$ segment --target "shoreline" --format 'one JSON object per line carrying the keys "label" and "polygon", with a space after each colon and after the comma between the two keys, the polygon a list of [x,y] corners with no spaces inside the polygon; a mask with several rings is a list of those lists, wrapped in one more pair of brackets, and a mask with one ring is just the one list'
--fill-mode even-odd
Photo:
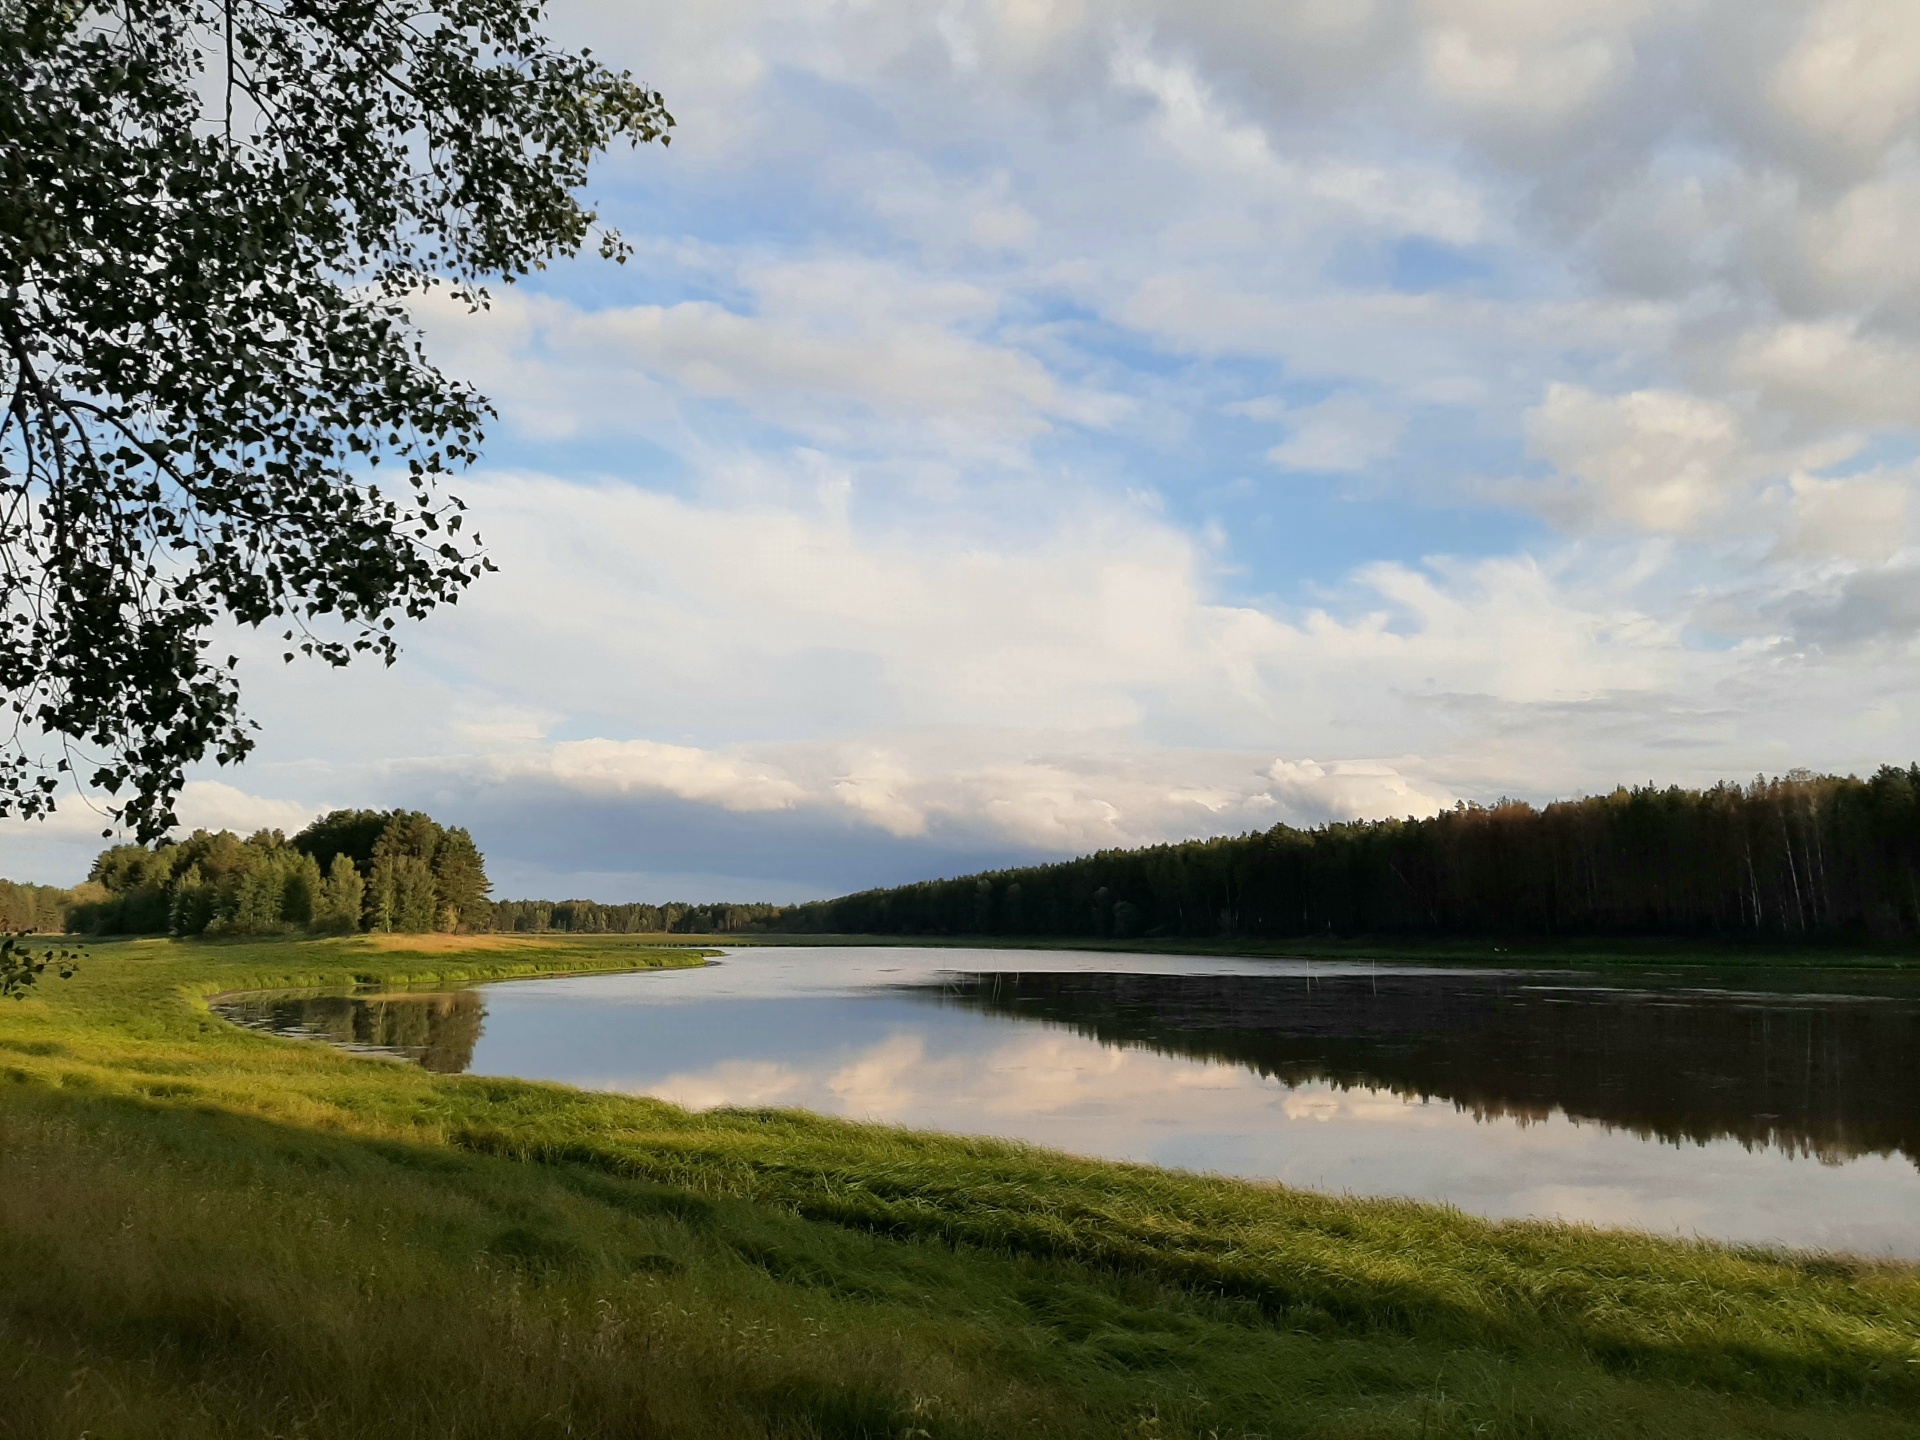
{"label": "shoreline", "polygon": [[[219,1412],[226,1433],[265,1433],[275,1406],[293,1406],[310,1435],[452,1434],[382,1357],[404,1327],[407,1376],[427,1365],[461,1378],[462,1436],[524,1435],[540,1414],[568,1413],[578,1433],[624,1434],[618,1414],[655,1414],[664,1434],[1109,1435],[1414,1434],[1525,1433],[1674,1434],[1920,1435],[1920,1266],[1532,1222],[1491,1222],[1420,1202],[1343,1197],[783,1111],[690,1112],[642,1098],[386,1065],[217,1023],[204,1006],[215,993],[329,983],[465,981],[631,970],[643,949],[667,963],[695,946],[578,936],[462,951],[336,941],[97,944],[81,975],[0,1011],[0,1331],[22,1345],[17,1433],[192,1434],[185,1415]],[[487,1364],[499,1324],[546,1357],[539,1372]],[[234,1315],[232,1338],[182,1339],[203,1315]]]}

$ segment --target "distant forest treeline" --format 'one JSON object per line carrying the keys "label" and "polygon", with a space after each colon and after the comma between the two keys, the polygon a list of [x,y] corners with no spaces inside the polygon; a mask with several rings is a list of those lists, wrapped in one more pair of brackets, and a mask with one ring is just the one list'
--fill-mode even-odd
{"label": "distant forest treeline", "polygon": [[57,887],[0,880],[0,932],[20,933],[35,932],[59,932],[66,928],[68,913],[75,904],[99,894],[97,887],[83,886],[76,890]]}
{"label": "distant forest treeline", "polygon": [[87,883],[72,891],[0,881],[0,928],[107,933],[242,934],[444,930],[590,934],[747,932],[1237,939],[1339,936],[1741,937],[1785,939],[1920,938],[1920,766],[1882,769],[1868,780],[1804,773],[1698,790],[1640,787],[1536,808],[1520,801],[1460,806],[1429,818],[1345,823],[1094,854],[1074,860],[902,886],[787,907],[759,904],[604,904],[586,900],[490,902],[483,858],[466,832],[412,811],[333,811],[294,836],[197,832],[183,842],[103,851]]}
{"label": "distant forest treeline", "polygon": [[1305,831],[1283,826],[1246,836],[1105,852],[1064,862],[871,891],[789,908],[770,927],[796,933],[1234,938],[1336,936],[1920,937],[1920,769],[1885,767],[1868,780],[1793,772],[1784,778],[1701,790],[1643,787],[1536,808],[1521,802],[1458,806],[1430,818],[1332,824]]}
{"label": "distant forest treeline", "polygon": [[489,928],[501,932],[635,933],[726,933],[765,928],[784,908],[769,904],[687,904],[672,902],[657,905],[647,903],[607,904],[586,900],[525,900],[493,902]]}

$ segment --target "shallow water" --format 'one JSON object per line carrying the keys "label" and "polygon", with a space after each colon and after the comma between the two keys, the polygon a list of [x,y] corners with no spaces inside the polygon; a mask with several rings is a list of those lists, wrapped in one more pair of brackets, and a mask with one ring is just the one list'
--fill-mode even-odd
{"label": "shallow water", "polygon": [[705,1106],[793,1106],[854,1118],[1017,1138],[1092,1155],[1279,1180],[1316,1189],[1441,1200],[1482,1215],[1552,1217],[1730,1239],[1920,1258],[1920,982],[1885,972],[1518,972],[1239,959],[941,948],[825,948],[740,950],[703,969],[511,982],[434,994],[233,997],[218,1007],[237,1022],[415,1060],[437,1070],[546,1079]]}

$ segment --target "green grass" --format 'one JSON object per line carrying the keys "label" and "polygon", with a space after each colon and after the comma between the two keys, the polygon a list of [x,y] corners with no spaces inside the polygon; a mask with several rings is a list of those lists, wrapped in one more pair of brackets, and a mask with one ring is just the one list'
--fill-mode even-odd
{"label": "green grass", "polygon": [[686,962],[693,957],[631,941],[494,940],[381,947],[369,941],[99,944],[80,976],[0,1012],[0,1437],[915,1437],[1920,1436],[1920,1271],[1825,1256],[1771,1254],[1568,1227],[1484,1222],[1431,1206],[1338,1198],[778,1112],[707,1112],[541,1084],[454,1076],[239,1031],[209,1016],[201,997],[228,989],[465,978]]}

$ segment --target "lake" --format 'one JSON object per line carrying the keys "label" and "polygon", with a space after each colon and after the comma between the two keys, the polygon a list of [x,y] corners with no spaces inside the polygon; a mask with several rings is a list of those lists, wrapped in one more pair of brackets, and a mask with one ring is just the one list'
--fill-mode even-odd
{"label": "lake", "polygon": [[1549,1217],[1717,1238],[1920,1258],[1920,980],[1896,971],[1491,971],[1281,960],[927,947],[742,948],[703,968],[518,981],[434,993],[226,996],[214,1008],[237,1023],[412,1060],[436,1070],[539,1079],[663,1098],[686,1106],[796,1107],[850,1118],[1025,1140],[1082,1154],[1258,1178],[1322,1190],[1442,1201],[1488,1217]]}

